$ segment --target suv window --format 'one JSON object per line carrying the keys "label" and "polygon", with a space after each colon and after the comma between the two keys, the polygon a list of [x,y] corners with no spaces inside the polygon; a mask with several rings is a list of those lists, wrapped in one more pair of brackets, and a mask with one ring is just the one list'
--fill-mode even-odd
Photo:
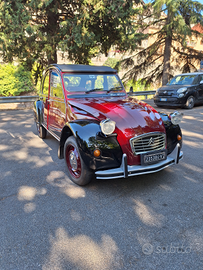
{"label": "suv window", "polygon": [[199,82],[199,84],[201,80],[202,82],[203,78],[203,74],[200,74],[199,77],[200,77]]}

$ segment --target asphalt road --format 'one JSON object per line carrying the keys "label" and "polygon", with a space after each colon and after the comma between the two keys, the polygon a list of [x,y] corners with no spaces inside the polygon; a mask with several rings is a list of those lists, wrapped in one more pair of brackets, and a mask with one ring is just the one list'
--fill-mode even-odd
{"label": "asphalt road", "polygon": [[[49,135],[47,139],[41,140],[37,135],[31,110],[0,111],[0,258],[0,270],[67,270],[98,270],[133,269],[170,269],[203,269],[203,106],[198,106],[191,110],[178,109],[185,113],[181,125],[184,141],[183,147],[184,158],[179,165],[170,167],[158,173],[118,180],[95,181],[85,187],[76,186],[67,178],[64,160],[59,160],[57,156],[58,142]],[[172,112],[170,108],[161,111]]]}

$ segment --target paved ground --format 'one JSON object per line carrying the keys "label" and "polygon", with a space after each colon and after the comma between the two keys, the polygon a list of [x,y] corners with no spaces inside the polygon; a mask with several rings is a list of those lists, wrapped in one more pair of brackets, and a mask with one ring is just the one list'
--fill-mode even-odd
{"label": "paved ground", "polygon": [[131,178],[124,180],[96,181],[83,188],[73,184],[66,175],[64,161],[57,158],[57,152],[58,142],[50,136],[45,140],[38,138],[34,124],[31,110],[15,111],[0,111],[0,266],[0,270],[39,270],[55,270],[76,269],[81,270],[150,269],[203,269],[203,177],[203,105],[190,110],[183,110],[184,118],[181,125],[184,137],[184,158],[178,166],[173,166],[159,173]]}

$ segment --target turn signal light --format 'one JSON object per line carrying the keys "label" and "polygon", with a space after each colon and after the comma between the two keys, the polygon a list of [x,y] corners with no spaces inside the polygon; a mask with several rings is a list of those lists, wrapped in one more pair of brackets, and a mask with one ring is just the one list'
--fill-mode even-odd
{"label": "turn signal light", "polygon": [[99,149],[95,149],[93,153],[95,157],[99,157],[101,155],[101,151]]}
{"label": "turn signal light", "polygon": [[177,135],[177,139],[179,142],[182,138],[182,136],[181,135]]}

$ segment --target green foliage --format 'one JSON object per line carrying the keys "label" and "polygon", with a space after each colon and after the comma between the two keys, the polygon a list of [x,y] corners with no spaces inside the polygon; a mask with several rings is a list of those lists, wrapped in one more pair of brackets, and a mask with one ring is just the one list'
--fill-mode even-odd
{"label": "green foliage", "polygon": [[130,80],[125,83],[124,84],[126,91],[128,92],[131,86],[133,87],[133,91],[135,92],[138,91],[142,91],[153,90],[151,85],[147,84],[146,81],[144,81],[140,79],[139,80],[134,82],[133,80]]}
{"label": "green foliage", "polygon": [[0,65],[0,95],[3,96],[15,96],[19,95],[24,92],[29,92],[35,90],[33,84],[31,73],[28,71],[22,66],[15,66],[11,64],[6,64],[8,65]]}
{"label": "green foliage", "polygon": [[112,68],[117,70],[118,72],[120,69],[120,63],[118,59],[109,57],[108,58],[103,65],[106,66],[108,66]]}
{"label": "green foliage", "polygon": [[153,42],[148,46],[136,51],[133,55],[122,60],[122,68],[128,69],[123,78],[124,82],[132,78],[135,82],[139,78],[143,78],[148,83],[152,83],[158,81],[160,82],[162,77],[162,83],[165,84],[174,74],[177,69],[181,72],[190,72],[196,70],[195,66],[203,57],[203,53],[194,49],[191,47],[187,46],[187,38],[191,36],[195,32],[196,37],[203,35],[192,30],[191,26],[198,23],[203,24],[203,5],[197,1],[187,0],[155,0],[143,7],[143,11],[140,15],[140,32],[144,31],[150,27],[156,27],[157,31],[152,33],[148,32],[148,36]]}
{"label": "green foliage", "polygon": [[[78,64],[89,64],[92,57],[94,57],[99,53],[107,54],[112,45],[119,51],[134,50],[144,34],[136,32],[137,28],[134,24],[134,18],[139,11],[136,6],[141,0],[83,0],[79,1],[71,0],[64,1],[58,0],[32,1],[16,0],[14,1],[0,1],[0,51],[5,62],[12,62],[15,57],[19,62],[24,64],[30,71],[36,62],[41,68],[48,64],[57,63],[57,50],[60,49],[68,54],[68,59]],[[35,70],[35,85],[39,77],[39,70]]]}

